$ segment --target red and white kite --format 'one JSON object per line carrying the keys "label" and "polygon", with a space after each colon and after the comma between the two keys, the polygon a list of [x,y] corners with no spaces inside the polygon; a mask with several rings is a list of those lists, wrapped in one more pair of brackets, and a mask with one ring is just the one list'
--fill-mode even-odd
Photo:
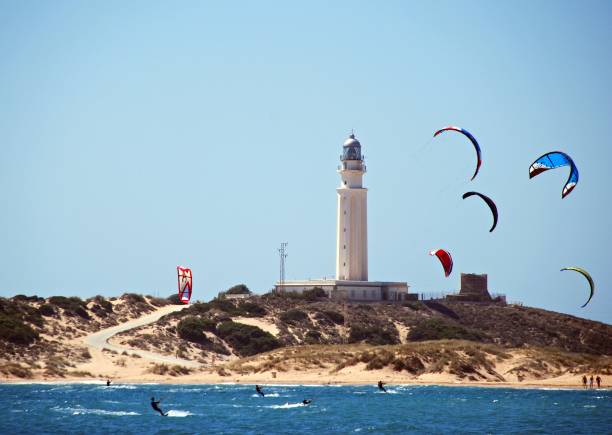
{"label": "red and white kite", "polygon": [[192,273],[191,269],[177,266],[178,280],[178,294],[179,298],[184,304],[188,304],[190,300],[192,293]]}
{"label": "red and white kite", "polygon": [[451,274],[453,266],[453,261],[451,256],[449,252],[443,249],[438,249],[430,251],[429,255],[433,256],[437,256],[441,263],[443,267],[446,278]]}

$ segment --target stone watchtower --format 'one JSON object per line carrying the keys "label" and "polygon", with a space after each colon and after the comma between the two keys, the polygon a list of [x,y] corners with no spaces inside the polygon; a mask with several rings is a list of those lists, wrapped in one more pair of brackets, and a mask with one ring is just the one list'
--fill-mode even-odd
{"label": "stone watchtower", "polygon": [[492,300],[488,290],[487,274],[481,274],[461,273],[461,287],[459,293],[454,295],[448,295],[447,298],[451,300],[479,302],[488,302]]}

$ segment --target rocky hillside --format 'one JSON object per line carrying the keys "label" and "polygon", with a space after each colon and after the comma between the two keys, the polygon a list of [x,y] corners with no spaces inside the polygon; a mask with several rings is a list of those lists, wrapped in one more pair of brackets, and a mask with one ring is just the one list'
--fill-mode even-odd
{"label": "rocky hillside", "polygon": [[[438,301],[362,304],[331,301],[315,290],[299,296],[269,294],[238,300],[217,299],[204,303],[194,303],[188,308],[166,315],[156,322],[111,337],[111,343],[126,347],[128,352],[108,356],[113,365],[132,366],[134,375],[141,369],[158,376],[199,376],[206,372],[227,375],[253,376],[263,372],[282,372],[292,365],[299,370],[321,370],[328,374],[351,377],[351,370],[387,370],[422,379],[442,371],[460,379],[491,381],[533,379],[594,370],[600,373],[612,373],[612,326],[544,310],[513,305]],[[87,334],[140,316],[172,301],[127,293],[119,298],[106,299],[100,296],[83,301],[77,298],[54,297],[46,299],[21,296],[0,300],[0,372],[8,376],[30,377],[33,372],[50,377],[75,376],[96,364],[86,364],[91,355],[79,339]],[[143,350],[199,362],[202,370],[189,370],[141,361],[130,358],[130,350]],[[86,375],[102,376],[102,373],[82,373]]]}
{"label": "rocky hillside", "polygon": [[104,328],[110,327],[153,311],[158,307],[169,304],[169,300],[124,293],[122,297],[109,299],[99,296],[85,300],[75,297],[54,296],[46,299],[35,296],[27,296],[19,295],[9,299],[0,298],[0,372],[6,376],[30,377],[33,371],[41,372],[46,376],[62,376],[77,365],[90,359],[90,354],[87,348],[78,342],[79,338]]}
{"label": "rocky hillside", "polygon": [[263,296],[254,296],[244,301],[214,300],[207,303],[197,303],[185,310],[162,318],[157,324],[147,327],[146,336],[139,336],[139,330],[132,330],[117,337],[117,343],[170,354],[210,354],[248,356],[280,347],[300,345],[364,343],[374,345],[389,345],[430,340],[455,339],[494,344],[509,348],[530,346],[550,347],[569,352],[578,352],[599,355],[612,355],[612,326],[545,310],[505,304],[474,304],[462,302],[431,301],[396,304],[341,304],[312,294],[299,298],[268,294]]}

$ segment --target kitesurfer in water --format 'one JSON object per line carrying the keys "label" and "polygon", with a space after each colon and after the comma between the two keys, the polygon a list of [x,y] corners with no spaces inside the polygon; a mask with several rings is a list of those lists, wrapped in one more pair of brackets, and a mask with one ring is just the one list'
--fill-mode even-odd
{"label": "kitesurfer in water", "polygon": [[383,382],[379,380],[378,383],[378,389],[384,392],[388,392],[387,391],[384,387],[385,383],[383,383]]}
{"label": "kitesurfer in water", "polygon": [[256,388],[256,392],[262,397],[265,397],[265,395],[262,390],[260,386],[258,385],[256,385],[255,390]]}
{"label": "kitesurfer in water", "polygon": [[160,400],[157,401],[156,402],[154,397],[151,397],[151,406],[154,410],[158,412],[163,416],[167,416],[167,413],[164,413],[159,407]]}
{"label": "kitesurfer in water", "polygon": [[309,399],[308,399],[304,399],[302,402],[303,405],[308,405],[313,401]]}

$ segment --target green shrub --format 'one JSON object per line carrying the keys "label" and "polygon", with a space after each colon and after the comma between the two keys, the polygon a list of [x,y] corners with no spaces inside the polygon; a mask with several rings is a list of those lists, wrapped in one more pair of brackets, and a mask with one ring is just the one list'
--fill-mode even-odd
{"label": "green shrub", "polygon": [[281,321],[292,324],[299,323],[309,318],[306,313],[300,310],[296,309],[291,309],[282,313],[279,317]]}
{"label": "green shrub", "polygon": [[43,316],[52,317],[50,316],[55,316],[56,312],[52,305],[45,303],[40,306],[38,310],[41,315]]}
{"label": "green shrub", "polygon": [[399,341],[397,334],[397,330],[388,328],[384,328],[377,326],[351,325],[349,335],[349,343],[356,343],[364,341],[369,344],[378,345],[397,344]]}
{"label": "green shrub", "polygon": [[329,320],[336,324],[340,325],[344,323],[344,317],[342,314],[332,310],[326,310],[322,312]]}
{"label": "green shrub", "polygon": [[239,311],[234,303],[231,301],[223,299],[216,298],[208,303],[210,307],[233,315],[240,315]]}
{"label": "green shrub", "polygon": [[310,301],[314,301],[320,298],[327,298],[327,296],[326,291],[319,287],[314,287],[314,288],[307,290],[303,291],[302,293],[303,299]]}
{"label": "green shrub", "polygon": [[32,371],[29,368],[21,366],[22,365],[18,363],[8,362],[7,363],[0,365],[0,372],[5,374],[9,374],[21,378],[31,378],[33,375]]}
{"label": "green shrub", "polygon": [[459,316],[454,311],[443,304],[439,302],[433,300],[429,300],[423,302],[427,307],[438,312],[455,320],[459,320]]}
{"label": "green shrub", "polygon": [[4,313],[0,313],[0,339],[6,341],[19,345],[29,345],[38,339],[38,333],[28,325],[16,317],[10,316]]}
{"label": "green shrub", "polygon": [[86,303],[77,297],[54,296],[49,298],[48,303],[56,306],[63,309],[73,311],[78,307],[84,307]]}
{"label": "green shrub", "polygon": [[19,294],[21,295],[17,295],[12,298],[14,301],[25,302],[40,302],[44,301],[44,298],[38,297],[37,295],[29,296],[23,295]]}
{"label": "green shrub", "polygon": [[166,300],[168,299],[153,297],[154,296],[149,296],[149,303],[154,306],[158,307],[162,307],[170,304],[170,301]]}
{"label": "green shrub", "polygon": [[196,302],[181,312],[195,315],[198,314],[204,314],[208,312],[211,308],[210,304],[206,303],[204,303]]}
{"label": "green shrub", "polygon": [[482,341],[485,337],[476,331],[469,330],[458,324],[455,324],[443,319],[437,318],[431,318],[420,322],[412,328],[408,334],[408,339],[412,341],[440,340],[445,339],[456,339],[478,341]]}
{"label": "green shrub", "polygon": [[422,302],[418,301],[406,301],[402,303],[402,306],[412,309],[414,311],[419,311],[425,308]]}
{"label": "green shrub", "polygon": [[146,304],[146,300],[145,299],[142,295],[133,293],[126,293],[120,298],[127,302],[131,304],[141,303]]}
{"label": "green shrub", "polygon": [[104,298],[103,296],[98,295],[96,296],[95,296],[93,300],[105,311],[108,313],[112,313],[113,311],[113,307],[112,303]]}
{"label": "green shrub", "polygon": [[188,341],[200,344],[210,344],[211,340],[205,335],[203,331],[216,332],[216,325],[214,321],[193,316],[188,316],[180,321],[177,326],[177,332],[180,337]]}
{"label": "green shrub", "polygon": [[251,294],[251,292],[247,286],[243,284],[239,284],[230,288],[223,293],[228,294]]}
{"label": "green shrub", "polygon": [[240,304],[238,308],[243,315],[249,317],[261,317],[265,316],[267,312],[264,307],[249,301],[247,301]]}
{"label": "green shrub", "polygon": [[271,334],[257,327],[229,321],[230,322],[223,322],[218,328],[218,335],[230,344],[236,353],[241,356],[248,356],[272,350],[281,346],[280,342]]}
{"label": "green shrub", "polygon": [[322,341],[322,336],[320,332],[316,330],[309,330],[305,335],[305,339],[304,341],[308,344],[318,344]]}
{"label": "green shrub", "polygon": [[418,374],[422,373],[425,367],[419,357],[415,355],[409,355],[404,357],[399,357],[393,360],[393,369],[396,371],[400,371],[405,370],[412,374]]}
{"label": "green shrub", "polygon": [[172,305],[183,305],[183,301],[182,303],[177,293],[173,293],[175,294],[172,294],[166,298]]}

